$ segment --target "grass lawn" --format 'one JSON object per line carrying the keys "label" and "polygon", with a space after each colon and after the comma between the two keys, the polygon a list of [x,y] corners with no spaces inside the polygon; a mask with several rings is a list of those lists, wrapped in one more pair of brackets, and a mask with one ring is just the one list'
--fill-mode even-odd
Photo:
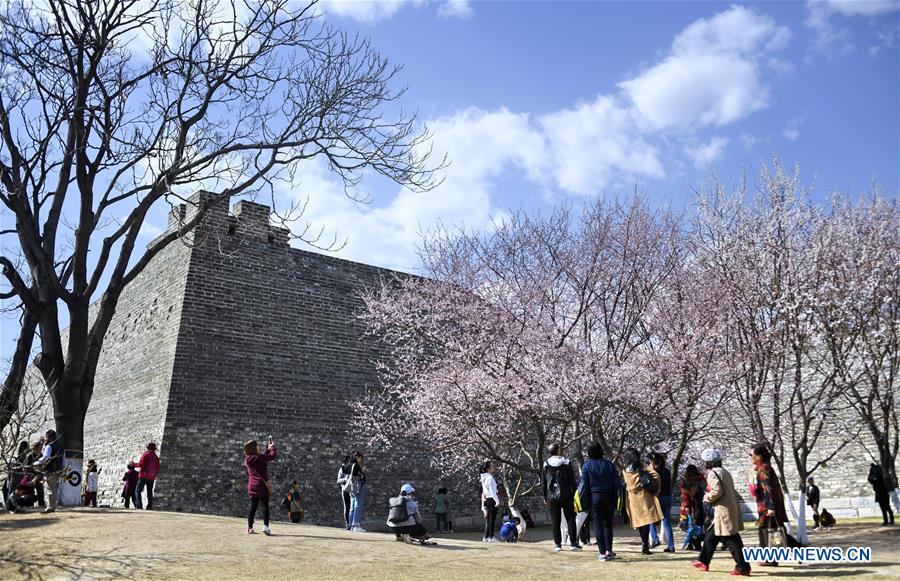
{"label": "grass lawn", "polygon": [[[581,553],[553,553],[547,526],[528,531],[528,540],[514,545],[481,543],[479,533],[459,533],[437,539],[439,544],[430,548],[394,542],[392,535],[380,533],[352,533],[332,528],[274,523],[272,537],[245,535],[243,519],[164,512],[72,509],[49,514],[0,515],[0,579],[145,578],[190,579],[477,579],[489,576],[516,579],[674,579],[724,577],[733,566],[727,551],[717,553],[709,573],[698,573],[689,564],[695,553],[662,554],[657,548],[652,556],[642,557],[636,531],[617,528],[615,546],[620,559],[605,563],[595,561],[595,551],[588,547]],[[838,527],[826,533],[813,533],[812,542],[815,546],[872,546],[872,564],[815,564],[772,568],[754,567],[754,577],[833,577],[850,578],[900,577],[900,528],[883,528],[873,519],[838,522]],[[755,528],[745,532],[745,543],[755,544]]]}

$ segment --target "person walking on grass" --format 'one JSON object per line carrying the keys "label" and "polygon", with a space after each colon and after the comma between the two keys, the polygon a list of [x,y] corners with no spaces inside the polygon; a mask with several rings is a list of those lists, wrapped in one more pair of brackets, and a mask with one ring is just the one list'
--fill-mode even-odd
{"label": "person walking on grass", "polygon": [[707,523],[701,552],[697,560],[692,562],[693,567],[707,572],[716,548],[721,542],[729,550],[735,562],[735,568],[731,574],[737,576],[749,576],[751,568],[743,557],[743,543],[739,533],[743,528],[743,521],[737,494],[731,474],[722,467],[721,455],[716,449],[708,449],[703,451],[701,456],[707,469],[707,490],[703,498],[703,502],[713,507],[714,515],[711,522]]}
{"label": "person walking on grass", "polygon": [[813,513],[814,526],[813,530],[816,531],[821,530],[819,509],[820,499],[820,492],[819,488],[815,483],[814,478],[811,476],[807,478],[806,499],[806,504],[809,506]]}
{"label": "person walking on grass", "polygon": [[[784,525],[788,520],[784,505],[784,500],[782,490],[774,471],[770,465],[771,457],[771,452],[766,444],[760,444],[751,448],[749,455],[754,465],[753,472],[753,479],[750,484],[750,491],[756,500],[758,516],[757,524],[759,537],[759,547],[769,547],[769,531],[783,529]],[[778,566],[777,561],[760,563],[764,566]]]}
{"label": "person walking on grass", "polygon": [[702,506],[702,497],[705,492],[707,484],[705,477],[695,465],[691,464],[686,467],[680,483],[682,497],[680,511],[680,523],[689,534],[685,541],[683,548],[687,548],[697,551],[701,550],[701,538],[690,534],[694,527],[698,526],[704,531],[705,513]]}
{"label": "person walking on grass", "polygon": [[606,561],[616,557],[613,547],[613,516],[616,508],[620,486],[620,481],[616,467],[612,462],[604,458],[604,451],[600,443],[594,442],[587,448],[588,460],[584,463],[579,487],[581,504],[589,507],[598,549],[597,560]]}
{"label": "person walking on grass", "polygon": [[146,510],[152,510],[154,485],[160,469],[160,459],[156,452],[157,446],[153,441],[147,444],[145,452],[141,456],[138,462],[134,463],[135,467],[139,469],[137,488],[135,494],[135,507],[139,509],[143,508],[142,501],[143,490],[146,489],[147,493],[147,499]]}
{"label": "person walking on grass", "polygon": [[245,456],[244,461],[248,476],[248,493],[250,504],[247,534],[254,534],[254,521],[257,510],[261,506],[264,525],[263,532],[267,535],[271,535],[269,524],[269,501],[273,489],[268,476],[268,463],[276,459],[276,447],[273,437],[269,436],[267,448],[264,453],[259,453],[257,440],[251,440],[245,443],[243,448]]}
{"label": "person walking on grass", "polygon": [[883,521],[882,526],[890,526],[894,524],[894,514],[891,507],[886,479],[881,466],[874,463],[870,465],[870,469],[867,480],[873,487],[876,502],[879,506],[882,513]]}
{"label": "person walking on grass", "polygon": [[651,548],[652,548],[660,545],[659,532],[660,524],[666,540],[667,546],[663,551],[667,553],[675,553],[673,532],[671,524],[672,492],[672,474],[666,466],[666,455],[662,453],[655,453],[651,455],[651,462],[654,468],[660,477],[660,485],[658,497],[662,514],[662,522],[650,524]]}
{"label": "person walking on grass", "polygon": [[578,542],[578,531],[575,524],[574,500],[576,485],[574,471],[568,459],[561,455],[561,446],[557,443],[553,443],[548,449],[550,456],[545,462],[542,468],[542,489],[544,502],[550,511],[555,551],[560,552],[562,548],[561,520],[565,517],[571,550],[580,552],[581,548]]}
{"label": "person walking on grass", "polygon": [[662,518],[662,513],[658,499],[656,495],[659,490],[660,477],[650,464],[644,465],[639,452],[633,448],[625,449],[623,456],[624,471],[623,476],[625,483],[626,501],[625,505],[631,526],[639,532],[642,545],[642,554],[647,555],[651,554],[649,546],[649,529],[651,523],[659,522]]}
{"label": "person walking on grass", "polygon": [[482,489],[481,496],[481,500],[482,512],[485,520],[485,524],[483,542],[493,543],[496,542],[495,537],[496,521],[500,501],[498,491],[497,483],[494,477],[495,468],[490,460],[483,463],[480,469],[480,480]]}

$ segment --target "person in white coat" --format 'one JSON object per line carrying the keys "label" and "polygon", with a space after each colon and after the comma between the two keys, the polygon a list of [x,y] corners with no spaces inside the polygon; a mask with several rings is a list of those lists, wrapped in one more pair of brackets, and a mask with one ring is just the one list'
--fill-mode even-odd
{"label": "person in white coat", "polygon": [[491,543],[496,542],[495,537],[496,521],[500,501],[498,491],[497,483],[494,477],[495,468],[490,461],[485,461],[482,465],[480,471],[480,478],[482,489],[481,499],[482,501],[482,510],[485,520],[485,525],[483,541]]}

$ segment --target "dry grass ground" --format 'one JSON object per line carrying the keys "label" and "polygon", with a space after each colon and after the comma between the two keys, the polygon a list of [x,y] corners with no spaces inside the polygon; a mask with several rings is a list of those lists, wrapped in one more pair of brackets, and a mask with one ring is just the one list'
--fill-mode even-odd
{"label": "dry grass ground", "polygon": [[[621,558],[607,563],[596,562],[594,551],[553,553],[546,527],[529,532],[529,541],[513,545],[480,543],[478,533],[461,533],[438,539],[439,546],[423,547],[394,542],[392,535],[377,533],[351,533],[332,528],[274,523],[274,537],[245,535],[242,519],[173,513],[103,510],[64,510],[54,514],[0,515],[0,579],[95,579],[99,578],[162,579],[482,579],[488,576],[513,579],[650,579],[723,578],[733,565],[727,553],[717,553],[710,573],[698,573],[688,564],[696,555],[684,551],[671,555],[655,551],[651,557],[641,557],[634,530],[617,529],[616,549]],[[872,564],[835,564],[754,568],[754,577],[853,578],[900,577],[900,528],[883,528],[872,520],[839,523],[837,529],[812,536],[814,545],[873,546]],[[752,529],[744,535],[747,542],[754,545]]]}

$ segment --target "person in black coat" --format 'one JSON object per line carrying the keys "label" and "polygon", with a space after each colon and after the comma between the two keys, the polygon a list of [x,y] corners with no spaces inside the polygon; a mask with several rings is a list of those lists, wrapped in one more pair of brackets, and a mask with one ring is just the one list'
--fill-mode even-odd
{"label": "person in black coat", "polygon": [[870,467],[868,478],[868,482],[872,484],[875,495],[875,500],[882,512],[883,520],[883,526],[894,525],[894,515],[890,505],[890,500],[888,494],[888,487],[882,469],[879,465],[872,463]]}
{"label": "person in black coat", "polygon": [[810,507],[813,512],[813,518],[815,525],[814,530],[818,530],[821,528],[819,511],[820,497],[820,490],[814,481],[814,477],[807,477],[806,500],[806,504]]}
{"label": "person in black coat", "polygon": [[578,540],[574,502],[576,487],[576,481],[573,469],[568,459],[561,455],[561,445],[554,443],[548,449],[550,456],[542,468],[542,485],[544,501],[550,511],[554,542],[556,551],[561,551],[562,535],[560,528],[562,515],[565,515],[570,541],[570,548],[575,551],[581,550]]}

